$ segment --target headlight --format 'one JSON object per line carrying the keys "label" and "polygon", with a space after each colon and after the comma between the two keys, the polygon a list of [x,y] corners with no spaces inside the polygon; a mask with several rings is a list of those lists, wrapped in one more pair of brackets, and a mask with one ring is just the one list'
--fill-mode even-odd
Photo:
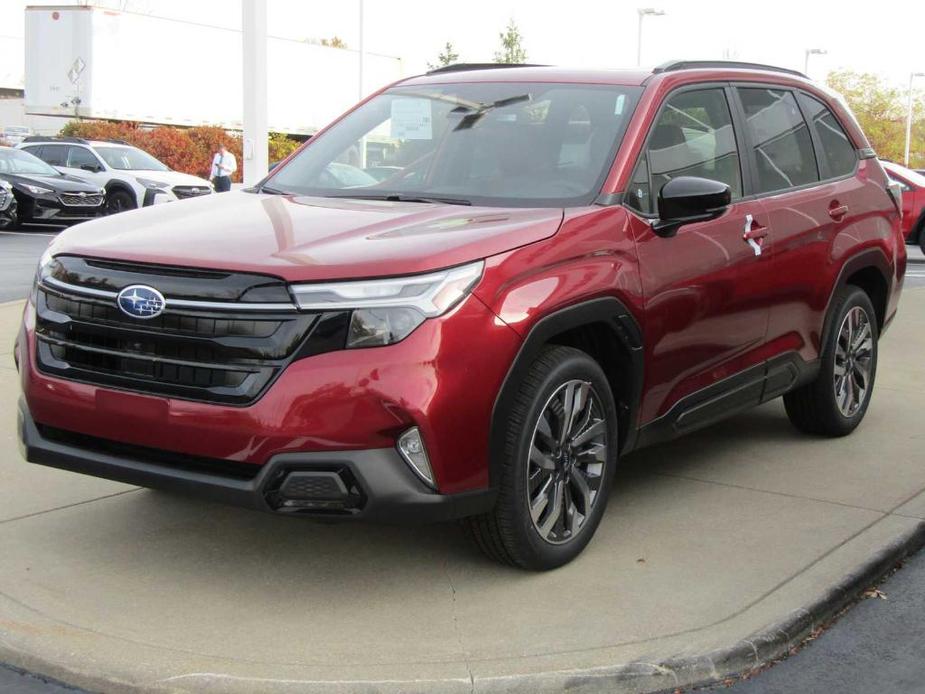
{"label": "headlight", "polygon": [[53,259],[53,254],[50,248],[45,250],[40,259],[37,266],[32,289],[31,297],[33,305],[36,305],[37,301],[37,295],[38,285],[42,278],[45,271],[52,261]]}
{"label": "headlight", "polygon": [[47,188],[24,183],[20,184],[23,188],[29,192],[34,195],[38,195],[49,194],[53,192],[52,189]]}
{"label": "headlight", "polygon": [[292,287],[299,309],[317,311],[351,310],[352,314],[346,347],[366,347],[392,344],[405,338],[426,319],[444,314],[460,302],[469,292],[481,276],[485,264],[481,261],[424,275],[366,281],[295,285]]}
{"label": "headlight", "polygon": [[137,182],[146,188],[160,190],[164,190],[168,188],[170,184],[163,182],[155,180],[137,177],[139,178],[136,178]]}

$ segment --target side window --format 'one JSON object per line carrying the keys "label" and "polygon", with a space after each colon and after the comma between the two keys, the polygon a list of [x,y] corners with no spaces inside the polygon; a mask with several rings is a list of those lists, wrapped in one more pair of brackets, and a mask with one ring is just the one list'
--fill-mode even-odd
{"label": "side window", "polygon": [[68,148],[66,167],[79,168],[84,165],[88,165],[94,167],[99,167],[100,165],[94,154],[85,148],[72,146]]}
{"label": "side window", "polygon": [[645,214],[656,213],[658,192],[670,180],[679,176],[695,176],[720,181],[729,185],[734,199],[742,196],[742,183],[739,155],[729,107],[724,90],[719,87],[685,92],[669,97],[650,133],[646,149],[634,172],[627,201],[630,206]]}
{"label": "side window", "polygon": [[823,160],[822,164],[826,177],[834,178],[848,175],[854,171],[857,161],[857,155],[855,147],[832,112],[821,102],[815,98],[800,92],[798,97],[802,106],[814,128],[821,146]]}
{"label": "side window", "polygon": [[772,192],[820,181],[811,135],[791,91],[762,88],[740,88],[738,92],[745,110],[746,126],[754,151],[758,175],[758,192]]}
{"label": "side window", "polygon": [[44,152],[44,146],[38,145],[39,146],[34,145],[28,146],[21,148],[26,152],[45,161]]}
{"label": "side window", "polygon": [[66,153],[67,147],[60,145],[45,145],[42,150],[41,158],[49,164],[53,166],[66,166]]}

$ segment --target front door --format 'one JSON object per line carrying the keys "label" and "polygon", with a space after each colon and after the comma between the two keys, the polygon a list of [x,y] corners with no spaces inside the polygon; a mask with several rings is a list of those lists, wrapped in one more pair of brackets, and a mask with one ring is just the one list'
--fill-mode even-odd
{"label": "front door", "polygon": [[[671,412],[672,425],[680,431],[705,424],[730,410],[759,403],[765,358],[763,351],[769,319],[770,276],[768,218],[760,200],[743,200],[742,163],[729,103],[730,90],[723,86],[703,86],[674,92],[663,105],[633,177],[627,204],[640,214],[632,221],[645,300],[646,387],[639,420],[643,425]],[[652,232],[649,221],[657,215],[657,195],[664,183],[678,176],[695,176],[722,181],[732,188],[733,203],[719,219],[682,227],[674,238],[661,238]]]}

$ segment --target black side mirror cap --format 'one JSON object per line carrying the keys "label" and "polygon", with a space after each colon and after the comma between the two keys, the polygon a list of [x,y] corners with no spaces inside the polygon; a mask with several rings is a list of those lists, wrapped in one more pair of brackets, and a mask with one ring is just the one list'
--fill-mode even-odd
{"label": "black side mirror cap", "polygon": [[718,217],[730,206],[732,197],[730,186],[719,181],[699,177],[681,176],[668,181],[659,191],[658,200],[659,219],[652,224],[653,232],[662,237],[667,238],[673,237],[683,225],[707,221]]}

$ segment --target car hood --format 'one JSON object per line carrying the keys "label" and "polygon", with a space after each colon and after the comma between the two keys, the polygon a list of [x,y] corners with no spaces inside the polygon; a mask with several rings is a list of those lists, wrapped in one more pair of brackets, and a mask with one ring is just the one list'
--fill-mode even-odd
{"label": "car hood", "polygon": [[563,217],[563,209],[463,207],[457,205],[269,195],[238,191],[135,210],[78,225],[60,234],[52,245],[52,252],[104,258],[202,268],[269,273],[291,281],[300,281],[391,276],[424,272],[480,259],[555,235]]}
{"label": "car hood", "polygon": [[125,172],[137,177],[166,183],[172,186],[176,185],[206,187],[210,186],[209,181],[196,176],[176,171],[133,171],[131,172]]}
{"label": "car hood", "polygon": [[85,192],[100,193],[100,187],[89,183],[73,176],[66,175],[54,176],[10,174],[5,174],[1,177],[14,185],[18,183],[40,186],[52,189],[57,192]]}

